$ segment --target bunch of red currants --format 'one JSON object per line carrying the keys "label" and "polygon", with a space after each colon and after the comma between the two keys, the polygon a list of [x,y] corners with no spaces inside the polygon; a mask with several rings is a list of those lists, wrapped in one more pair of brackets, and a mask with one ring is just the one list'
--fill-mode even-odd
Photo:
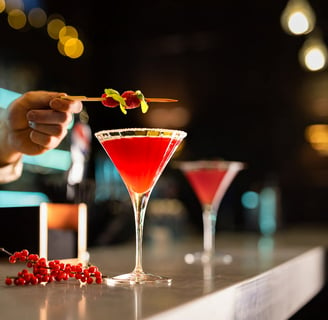
{"label": "bunch of red currants", "polygon": [[68,280],[70,277],[80,281],[81,284],[90,284],[94,283],[101,284],[103,280],[102,274],[97,267],[92,265],[84,266],[80,263],[76,264],[64,263],[58,260],[47,261],[45,258],[41,258],[36,254],[30,254],[28,250],[25,249],[21,251],[12,254],[3,248],[0,248],[0,250],[10,255],[9,260],[10,263],[25,262],[28,268],[32,268],[32,273],[25,269],[17,273],[17,276],[12,277],[6,276],[5,282],[8,286],[13,284],[18,286],[23,285],[30,285],[45,284],[56,281]]}

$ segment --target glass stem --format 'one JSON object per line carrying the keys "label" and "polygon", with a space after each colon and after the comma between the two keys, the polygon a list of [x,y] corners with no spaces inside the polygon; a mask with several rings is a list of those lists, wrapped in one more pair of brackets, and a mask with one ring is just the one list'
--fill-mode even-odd
{"label": "glass stem", "polygon": [[204,253],[209,256],[213,256],[214,255],[215,247],[215,239],[216,227],[217,213],[213,208],[211,205],[205,205],[203,211],[203,224],[204,232],[203,239]]}
{"label": "glass stem", "polygon": [[150,192],[142,193],[136,193],[131,191],[130,196],[132,201],[134,212],[135,221],[136,235],[136,256],[134,272],[137,273],[143,273],[142,262],[142,251],[143,233],[143,229],[144,223],[145,213],[149,198]]}

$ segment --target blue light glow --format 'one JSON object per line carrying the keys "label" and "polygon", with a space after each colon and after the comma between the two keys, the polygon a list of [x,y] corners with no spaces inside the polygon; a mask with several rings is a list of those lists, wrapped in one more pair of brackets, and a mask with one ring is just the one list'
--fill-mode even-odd
{"label": "blue light glow", "polygon": [[71,164],[71,156],[69,151],[62,150],[58,149],[54,149],[46,152],[42,154],[36,156],[32,156],[24,155],[23,158],[23,163],[39,166],[65,171],[69,169]]}
{"label": "blue light glow", "polygon": [[21,94],[13,91],[8,90],[1,88],[0,89],[0,108],[2,108],[6,109],[10,104],[10,103],[16,99],[21,96]]}
{"label": "blue light glow", "polygon": [[34,8],[36,8],[40,7],[40,1],[38,0],[23,0],[25,9],[27,12]]}
{"label": "blue light glow", "polygon": [[11,207],[28,207],[39,206],[41,202],[49,202],[48,198],[45,194],[36,192],[32,192],[12,191],[0,191],[0,208]]}
{"label": "blue light glow", "polygon": [[276,194],[274,189],[269,187],[266,187],[261,191],[260,196],[260,205],[259,220],[259,224],[260,230],[263,235],[271,235],[275,232],[277,227],[276,220],[276,213],[277,209],[276,202]]}
{"label": "blue light glow", "polygon": [[241,202],[244,207],[248,209],[254,209],[258,207],[259,203],[259,194],[253,191],[246,191],[242,196],[241,198]]}

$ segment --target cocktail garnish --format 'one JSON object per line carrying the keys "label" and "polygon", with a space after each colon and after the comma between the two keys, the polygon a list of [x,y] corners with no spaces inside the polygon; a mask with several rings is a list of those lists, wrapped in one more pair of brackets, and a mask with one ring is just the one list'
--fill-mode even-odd
{"label": "cocktail garnish", "polygon": [[121,111],[125,114],[127,113],[126,109],[132,109],[136,108],[140,106],[143,113],[147,112],[149,108],[144,96],[140,90],[134,91],[130,90],[126,91],[121,95],[115,90],[111,89],[105,89],[105,93],[101,96],[105,98],[107,98],[101,102],[105,106],[112,107],[116,107],[119,103]]}
{"label": "cocktail garnish", "polygon": [[140,90],[132,91],[133,90],[128,90],[122,93],[122,95],[116,90],[108,88],[104,90],[104,93],[99,97],[74,96],[61,96],[62,99],[70,100],[87,101],[100,101],[104,106],[112,108],[120,106],[121,111],[125,114],[127,114],[127,109],[132,109],[136,108],[141,107],[142,113],[146,113],[149,109],[148,102],[158,102],[162,103],[175,102],[179,101],[175,99],[161,98],[146,98]]}
{"label": "cocktail garnish", "polygon": [[125,114],[127,113],[126,109],[127,105],[124,98],[120,95],[118,91],[109,88],[104,90],[106,92],[101,96],[105,98],[105,100],[101,101],[104,106],[113,107],[117,107],[115,106],[120,105],[120,107],[121,111]]}

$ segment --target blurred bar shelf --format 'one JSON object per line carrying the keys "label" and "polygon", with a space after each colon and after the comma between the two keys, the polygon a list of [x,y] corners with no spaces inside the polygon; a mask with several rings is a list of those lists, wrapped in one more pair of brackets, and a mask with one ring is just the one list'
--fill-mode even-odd
{"label": "blurred bar shelf", "polygon": [[[288,319],[318,294],[325,284],[326,263],[325,259],[328,242],[328,228],[312,228],[308,227],[288,229],[280,231],[272,238],[249,233],[236,233],[218,232],[216,245],[218,249],[231,254],[233,258],[232,264],[210,265],[188,264],[184,263],[184,254],[202,249],[202,237],[198,237],[176,241],[159,238],[151,243],[144,243],[144,265],[145,271],[171,277],[173,281],[170,287],[152,286],[110,287],[106,285],[86,285],[81,288],[75,279],[43,286],[9,287],[4,284],[5,275],[13,275],[25,266],[21,264],[11,266],[6,259],[0,260],[0,299],[1,319],[24,319],[27,314],[30,319],[48,320],[55,319],[133,319],[162,320],[189,319],[268,319],[272,320]],[[132,243],[89,249],[91,262],[99,267],[103,273],[111,276],[131,271],[134,265],[135,244]]]}

